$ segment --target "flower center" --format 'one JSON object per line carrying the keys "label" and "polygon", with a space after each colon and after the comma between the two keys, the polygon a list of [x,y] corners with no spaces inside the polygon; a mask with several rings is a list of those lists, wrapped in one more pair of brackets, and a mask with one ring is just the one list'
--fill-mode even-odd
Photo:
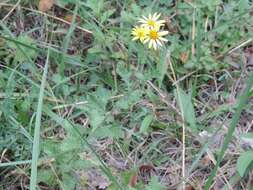
{"label": "flower center", "polygon": [[150,30],[149,34],[150,38],[154,40],[158,39],[159,35],[158,37],[158,32],[154,30]]}
{"label": "flower center", "polygon": [[147,20],[149,21],[147,22],[149,26],[155,27],[156,24],[155,21],[151,20]]}
{"label": "flower center", "polygon": [[140,37],[143,37],[144,36],[144,32],[140,30],[138,33],[139,38]]}

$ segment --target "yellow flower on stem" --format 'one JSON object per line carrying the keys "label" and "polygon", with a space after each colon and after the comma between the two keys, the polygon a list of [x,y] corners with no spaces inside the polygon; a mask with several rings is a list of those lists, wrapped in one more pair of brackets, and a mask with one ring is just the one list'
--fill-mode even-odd
{"label": "yellow flower on stem", "polygon": [[142,43],[145,39],[148,33],[148,29],[144,27],[139,26],[135,26],[132,31],[131,34],[134,36],[132,40],[134,40],[134,41],[139,39]]}
{"label": "yellow flower on stem", "polygon": [[164,23],[167,21],[163,20],[158,20],[161,15],[159,12],[159,14],[155,13],[152,16],[150,13],[148,17],[143,16],[143,18],[139,19],[139,22],[142,23],[141,26],[150,28],[154,28],[158,30],[159,30],[161,26],[164,26]]}
{"label": "yellow flower on stem", "polygon": [[163,37],[164,36],[168,34],[168,31],[159,31],[158,29],[152,28],[154,29],[150,29],[149,32],[146,37],[144,41],[144,43],[145,43],[149,42],[148,47],[150,48],[154,48],[156,50],[158,47],[163,45],[163,42],[167,42],[168,40]]}

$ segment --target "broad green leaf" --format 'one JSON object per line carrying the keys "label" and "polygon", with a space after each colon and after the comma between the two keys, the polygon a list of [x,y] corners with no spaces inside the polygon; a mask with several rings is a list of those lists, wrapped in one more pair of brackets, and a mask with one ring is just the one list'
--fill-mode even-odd
{"label": "broad green leaf", "polygon": [[153,120],[153,115],[147,115],[143,120],[141,124],[140,131],[142,133],[143,133],[147,132],[149,127],[151,124]]}
{"label": "broad green leaf", "polygon": [[160,60],[157,65],[157,69],[159,74],[159,86],[161,86],[163,80],[167,72],[168,66],[168,59],[167,61],[169,54],[169,53],[165,48],[163,52],[162,50],[160,57]]}
{"label": "broad green leaf", "polygon": [[180,108],[181,113],[183,114],[184,120],[188,123],[190,128],[191,128],[193,132],[197,132],[196,119],[195,114],[194,107],[192,103],[192,98],[190,94],[186,94],[181,88],[178,88],[178,91],[174,91],[176,92],[177,102]]}
{"label": "broad green leaf", "polygon": [[247,0],[240,0],[238,6],[239,7],[239,11],[242,13],[247,9],[251,6],[249,6],[249,1]]}
{"label": "broad green leaf", "polygon": [[[72,169],[79,170],[84,169],[88,169],[95,166],[94,163],[95,160],[92,161],[94,162],[92,162],[88,160],[83,160],[79,159],[74,161],[71,163],[71,165]],[[99,164],[100,163],[96,164],[99,165]]]}
{"label": "broad green leaf", "polygon": [[94,132],[90,135],[93,137],[100,138],[110,137],[108,138],[123,138],[124,136],[124,132],[122,130],[121,126],[115,125],[111,125],[113,126],[103,126],[96,128]]}
{"label": "broad green leaf", "polygon": [[237,161],[237,170],[241,177],[243,177],[245,173],[246,172],[248,167],[249,167],[253,160],[253,151],[248,151],[243,153],[242,153],[238,160]]}
{"label": "broad green leaf", "polygon": [[77,149],[82,147],[82,145],[78,136],[72,134],[68,134],[68,138],[67,136],[59,146],[60,150],[61,148],[61,151],[65,152],[63,151],[70,151],[74,149],[74,148]]}

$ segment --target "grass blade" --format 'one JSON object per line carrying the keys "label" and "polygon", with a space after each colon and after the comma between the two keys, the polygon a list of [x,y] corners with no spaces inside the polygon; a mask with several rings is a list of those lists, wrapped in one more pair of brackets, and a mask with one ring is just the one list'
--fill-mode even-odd
{"label": "grass blade", "polygon": [[16,166],[17,165],[30,164],[31,162],[31,160],[26,160],[24,161],[17,161],[4,163],[0,163],[0,168],[3,167]]}
{"label": "grass blade", "polygon": [[241,113],[246,105],[247,103],[248,97],[250,96],[250,92],[251,88],[253,85],[253,73],[252,73],[247,83],[247,85],[242,95],[242,96],[239,97],[239,103],[236,111],[234,116],[233,116],[231,124],[227,134],[224,140],[224,142],[220,153],[217,160],[217,163],[211,173],[205,186],[204,190],[208,190],[212,184],[213,180],[215,176],[219,166],[228,147],[230,141],[232,137],[238,122],[240,118]]}
{"label": "grass blade", "polygon": [[49,56],[49,52],[51,51],[48,50],[46,62],[44,69],[41,85],[40,90],[38,102],[36,117],[35,126],[33,143],[32,158],[31,174],[30,185],[30,190],[36,190],[37,176],[37,169],[39,153],[39,149],[40,133],[41,118],[42,112],[43,102],[44,92],[46,81],[48,69]]}

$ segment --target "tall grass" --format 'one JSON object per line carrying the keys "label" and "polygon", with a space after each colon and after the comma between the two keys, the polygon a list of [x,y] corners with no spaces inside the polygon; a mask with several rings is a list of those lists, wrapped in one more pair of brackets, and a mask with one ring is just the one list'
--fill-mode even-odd
{"label": "tall grass", "polygon": [[36,190],[37,180],[37,171],[38,161],[40,150],[39,143],[40,145],[40,134],[41,122],[42,110],[43,104],[44,92],[46,81],[48,70],[49,60],[50,50],[48,50],[47,57],[45,65],[42,79],[39,96],[37,108],[35,125],[33,143],[32,158],[31,173],[30,186],[30,190]]}
{"label": "tall grass", "polygon": [[218,156],[217,162],[210,175],[206,184],[204,188],[205,190],[209,190],[212,184],[213,180],[215,176],[219,166],[222,160],[230,142],[233,136],[233,134],[238,123],[242,112],[246,105],[249,97],[250,96],[250,92],[253,85],[253,72],[247,82],[247,85],[242,95],[238,98],[239,103],[235,113],[232,119],[231,124],[228,130],[228,132],[224,140],[224,142],[221,151]]}

